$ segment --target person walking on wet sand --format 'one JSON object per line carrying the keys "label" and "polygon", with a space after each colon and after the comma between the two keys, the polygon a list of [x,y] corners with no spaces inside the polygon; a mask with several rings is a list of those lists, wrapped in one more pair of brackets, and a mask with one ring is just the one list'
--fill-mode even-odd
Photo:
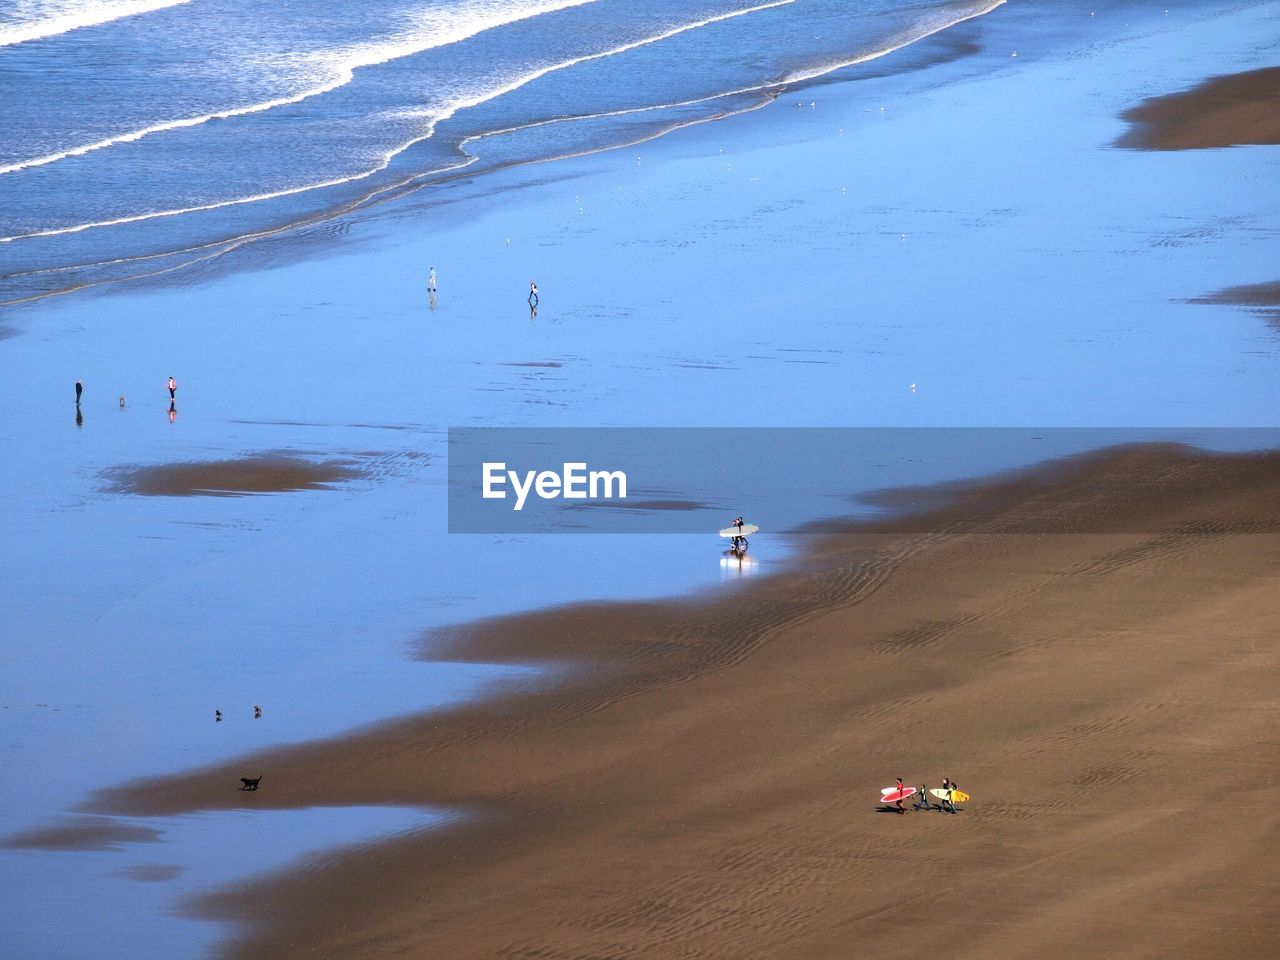
{"label": "person walking on wet sand", "polygon": [[918,802],[913,805],[913,809],[918,810],[923,807],[926,810],[931,809],[927,785],[921,784],[918,788],[919,798]]}
{"label": "person walking on wet sand", "polygon": [[901,813],[905,813],[905,808],[901,794],[905,789],[904,783],[901,777],[895,778],[898,794],[898,798],[895,803],[897,810]]}
{"label": "person walking on wet sand", "polygon": [[530,286],[530,291],[528,301],[531,307],[537,307],[539,302],[539,296],[536,282],[531,281]]}
{"label": "person walking on wet sand", "polygon": [[167,387],[170,394],[171,402],[176,399],[176,380],[171,375],[167,382]]}
{"label": "person walking on wet sand", "polygon": [[428,293],[434,295],[437,291],[437,283],[436,272],[433,266],[429,268],[428,285]]}
{"label": "person walking on wet sand", "polygon": [[82,380],[78,379],[75,384],[75,388],[76,406],[80,405],[83,388]]}
{"label": "person walking on wet sand", "polygon": [[954,787],[949,778],[944,778],[942,785],[942,790],[946,792],[939,805],[939,809],[944,812],[950,811],[954,813],[954,804],[952,801],[952,793]]}

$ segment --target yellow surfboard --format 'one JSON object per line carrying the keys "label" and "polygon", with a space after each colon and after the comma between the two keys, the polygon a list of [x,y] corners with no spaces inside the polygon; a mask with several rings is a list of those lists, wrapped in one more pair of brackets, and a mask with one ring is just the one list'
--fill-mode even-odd
{"label": "yellow surfboard", "polygon": [[950,791],[940,788],[933,788],[928,792],[936,798],[940,800],[948,799],[948,793],[950,793],[950,798],[956,803],[961,803],[968,802],[970,798],[968,794],[961,791]]}

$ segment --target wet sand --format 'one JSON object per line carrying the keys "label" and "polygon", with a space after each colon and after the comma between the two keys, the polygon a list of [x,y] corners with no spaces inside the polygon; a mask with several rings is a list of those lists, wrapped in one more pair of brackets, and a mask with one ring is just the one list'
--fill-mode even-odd
{"label": "wet sand", "polygon": [[1193,298],[1188,302],[1202,304],[1221,304],[1245,307],[1266,318],[1274,326],[1280,329],[1280,281],[1234,286],[1213,293],[1206,296]]}
{"label": "wet sand", "polygon": [[0,838],[0,847],[15,849],[73,850],[105,850],[118,849],[125,844],[160,842],[161,832],[154,828],[126,824],[108,817],[79,817],[66,819],[59,825],[22,831]]}
{"label": "wet sand", "polygon": [[1121,115],[1135,127],[1119,140],[1119,145],[1131,148],[1163,150],[1180,150],[1254,144],[1280,144],[1280,67],[1271,67],[1209,79],[1191,89],[1148,100]]}
{"label": "wet sand", "polygon": [[[92,812],[148,816],[220,809],[366,804],[452,805],[472,814],[462,824],[335,853],[288,872],[207,897],[198,912],[242,923],[227,957],[828,957],[945,950],[953,956],[1211,957],[1264,950],[1280,933],[1274,840],[1280,819],[1275,732],[1280,595],[1280,454],[1210,456],[1168,447],[1128,449],[1000,481],[930,515],[916,533],[855,533],[810,543],[800,569],[711,600],[574,606],[485,622],[424,641],[424,655],[571,663],[567,678],[552,691],[515,691],[487,702],[96,795]],[[883,811],[877,793],[899,775],[914,785],[951,777],[974,798],[957,814]],[[235,790],[245,770],[267,774],[258,793]],[[1094,531],[1018,534],[1032,517],[1043,529]],[[984,504],[980,525],[969,514],[972,501]]]}
{"label": "wet sand", "polygon": [[153,496],[208,496],[227,497],[266,493],[324,489],[336,483],[362,476],[365,472],[353,461],[336,459],[313,461],[287,454],[264,454],[255,456],[215,461],[199,461],[160,465],[120,467],[107,472],[109,492]]}

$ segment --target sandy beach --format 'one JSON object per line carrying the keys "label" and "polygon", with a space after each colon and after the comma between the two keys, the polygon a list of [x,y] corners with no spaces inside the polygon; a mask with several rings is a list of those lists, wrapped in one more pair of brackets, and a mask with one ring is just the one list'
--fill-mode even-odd
{"label": "sandy beach", "polygon": [[[1277,616],[1280,612],[1280,456],[1247,430],[1278,431],[1276,20],[1268,3],[1096,6],[1066,3],[905,4],[946,26],[884,55],[772,88],[664,112],[611,113],[670,90],[715,91],[767,66],[783,26],[795,48],[837,64],[839,3],[670,12],[659,5],[567,4],[476,35],[476,45],[353,69],[349,85],[290,104],[126,140],[0,176],[18,211],[0,266],[18,280],[0,308],[0,513],[0,764],[0,940],[17,960],[137,960],[139,944],[166,960],[363,957],[843,957],[941,951],[964,957],[1200,957],[1268,951],[1277,934]],[[810,477],[787,518],[725,483],[657,484],[576,515],[642,515],[670,533],[450,532],[449,431],[488,427],[903,430],[904,446],[867,448],[864,468]],[[345,180],[338,215],[312,193],[102,228],[67,225],[259,190],[292,170],[335,176],[423,128],[426,79],[489,78],[510,45],[526,85],[440,122],[441,137],[390,159],[371,185],[399,184],[376,202]],[[883,810],[876,797],[897,778],[934,787],[950,776],[973,798],[957,813]],[[39,79],[96,38],[88,25],[42,54],[33,41],[1,47]],[[741,513],[762,526],[746,557],[729,557],[715,531]],[[148,30],[219,12],[166,4],[123,50],[152,50]],[[313,18],[343,57],[363,50],[359,20]],[[417,181],[413,169],[455,162],[459,138],[502,129],[471,143],[477,165]],[[918,448],[930,429],[952,438],[1009,429],[1017,442]],[[761,458],[779,489],[821,459]],[[900,13],[889,0],[866,28],[892,41]],[[192,90],[191,111],[218,108],[214,85]],[[75,103],[96,124],[111,101]],[[311,152],[279,149],[305,129]],[[318,60],[291,54],[279,76]]]}
{"label": "sandy beach", "polygon": [[[1280,612],[1280,456],[1209,457],[1182,450],[1137,449],[1005,481],[984,490],[981,532],[898,535],[852,533],[811,547],[803,569],[723,601],[579,606],[493,621],[426,642],[430,656],[453,650],[491,660],[548,658],[578,665],[561,686],[398,723],[350,738],[243,758],[236,763],[99,795],[88,807],[118,816],[170,815],[245,805],[450,804],[472,811],[467,823],[336,854],[304,870],[205,899],[199,909],[244,923],[227,956],[577,956],[822,957],[894,951],[902,945],[974,958],[1068,951],[1091,957],[1213,957],[1225,950],[1263,953],[1279,929],[1274,907],[1280,862],[1265,854],[1280,821],[1273,689],[1280,675],[1274,625]],[[952,778],[975,798],[958,813],[886,810],[875,797],[900,774],[912,785]],[[246,770],[263,770],[272,787],[246,799],[226,789]],[[1028,519],[1100,533],[1013,533]],[[967,506],[929,515],[937,532],[965,521]]]}

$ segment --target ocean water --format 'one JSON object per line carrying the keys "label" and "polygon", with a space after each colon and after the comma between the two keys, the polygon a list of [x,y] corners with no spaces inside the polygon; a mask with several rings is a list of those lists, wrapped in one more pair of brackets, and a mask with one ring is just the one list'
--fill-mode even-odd
{"label": "ocean water", "polygon": [[168,271],[266,233],[373,202],[414,186],[525,161],[568,155],[652,137],[677,126],[752,108],[797,82],[885,54],[999,5],[1003,0],[461,0],[370,0],[355,6],[343,0],[30,0],[0,4],[0,304],[106,281]]}

